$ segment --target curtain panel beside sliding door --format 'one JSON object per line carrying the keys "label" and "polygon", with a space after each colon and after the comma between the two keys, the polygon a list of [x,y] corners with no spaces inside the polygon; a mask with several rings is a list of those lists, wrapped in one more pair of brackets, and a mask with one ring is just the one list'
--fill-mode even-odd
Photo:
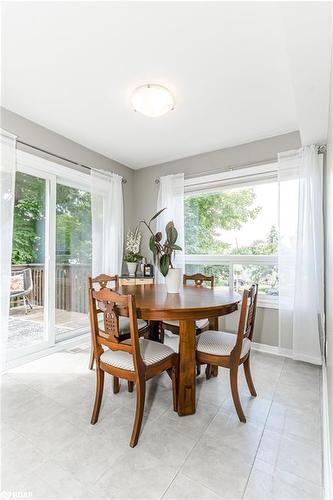
{"label": "curtain panel beside sliding door", "polygon": [[[185,269],[184,246],[184,173],[162,176],[160,180],[157,207],[157,211],[166,208],[166,209],[157,219],[156,227],[157,231],[163,232],[163,242],[165,238],[165,229],[166,225],[169,221],[173,221],[178,233],[177,245],[178,245],[184,250],[175,252],[174,267],[179,268],[184,272]],[[164,279],[161,273],[156,268],[156,279],[157,283],[163,283]]]}
{"label": "curtain panel beside sliding door", "polygon": [[322,155],[318,155],[317,147],[312,145],[298,150],[279,154],[280,217],[279,266],[280,292],[279,297],[279,321],[280,345],[289,346],[292,350],[294,359],[321,364],[321,338],[324,321],[323,288],[323,198],[322,190],[323,174]]}
{"label": "curtain panel beside sliding door", "polygon": [[124,217],[123,202],[122,177],[113,173],[91,170],[91,195],[92,217],[92,270],[93,276],[103,273],[111,275],[117,274],[121,274],[123,254],[123,221]]}
{"label": "curtain panel beside sliding door", "polygon": [[0,222],[1,226],[0,247],[0,267],[1,271],[0,288],[1,354],[1,371],[5,368],[7,353],[8,325],[9,315],[10,291],[11,267],[12,240],[15,188],[16,156],[16,137],[8,132],[1,130],[1,154],[0,177],[0,191],[1,195],[0,210]]}

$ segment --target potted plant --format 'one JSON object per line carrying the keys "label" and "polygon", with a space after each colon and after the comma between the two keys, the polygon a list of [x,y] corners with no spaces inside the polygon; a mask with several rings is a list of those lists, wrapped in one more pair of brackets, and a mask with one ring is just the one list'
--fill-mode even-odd
{"label": "potted plant", "polygon": [[157,265],[161,273],[165,278],[167,290],[168,293],[179,293],[182,281],[182,269],[173,267],[172,261],[176,251],[180,251],[183,249],[176,244],[178,233],[174,225],[173,221],[168,222],[165,228],[166,240],[162,243],[163,236],[161,232],[154,233],[150,226],[151,222],[157,218],[166,208],[164,208],[158,212],[150,219],[148,223],[145,221],[140,221],[139,227],[141,223],[145,224],[151,234],[149,242],[149,247],[153,254],[155,266]]}
{"label": "potted plant", "polygon": [[140,260],[141,260],[142,256],[140,253],[140,249],[141,241],[142,236],[140,232],[136,232],[128,231],[126,238],[126,252],[124,257],[124,261],[126,262],[128,270],[129,276],[135,276],[137,265]]}

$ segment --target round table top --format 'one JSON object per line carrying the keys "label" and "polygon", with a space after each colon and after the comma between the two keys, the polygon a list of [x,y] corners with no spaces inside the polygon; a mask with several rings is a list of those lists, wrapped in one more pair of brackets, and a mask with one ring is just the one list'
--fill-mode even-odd
{"label": "round table top", "polygon": [[191,286],[182,286],[179,294],[168,294],[165,285],[159,285],[152,284],[148,285],[127,285],[121,286],[119,291],[124,294],[131,294],[135,295],[136,304],[138,317],[143,319],[160,320],[201,319],[219,316],[230,313],[237,309],[237,305],[241,301],[241,297],[238,293],[230,292],[229,287],[210,288]]}

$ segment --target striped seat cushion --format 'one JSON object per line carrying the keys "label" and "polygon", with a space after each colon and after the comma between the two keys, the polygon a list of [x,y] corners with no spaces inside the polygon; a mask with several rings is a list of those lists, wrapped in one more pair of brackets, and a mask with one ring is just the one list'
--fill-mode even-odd
{"label": "striped seat cushion", "polygon": [[[201,329],[209,324],[208,319],[200,319],[202,320],[198,320],[195,322],[197,328]],[[163,322],[163,323],[165,327],[166,329],[168,325],[173,326],[179,327],[179,320],[169,320],[165,322]]]}
{"label": "striped seat cushion", "polygon": [[[145,365],[152,365],[161,361],[174,353],[173,349],[164,344],[141,338],[139,340],[141,356]],[[134,371],[133,355],[123,351],[113,351],[108,349],[101,355],[100,360],[105,363],[114,367],[120,368],[125,370]],[[129,339],[123,343],[130,343]]]}
{"label": "striped seat cushion", "polygon": [[[204,332],[197,337],[197,351],[204,353],[220,356],[229,356],[231,352],[235,345],[237,339],[237,335],[230,333],[218,331],[209,330]],[[251,346],[251,342],[248,338],[244,338],[241,353],[241,357],[245,356],[249,351]]]}
{"label": "striped seat cushion", "polygon": [[[121,334],[126,334],[130,333],[130,327],[129,318],[127,317],[119,317],[119,329]],[[138,319],[137,322],[139,331],[147,327],[147,322],[141,319]],[[99,329],[103,331],[104,331],[104,319],[101,319],[98,323]]]}

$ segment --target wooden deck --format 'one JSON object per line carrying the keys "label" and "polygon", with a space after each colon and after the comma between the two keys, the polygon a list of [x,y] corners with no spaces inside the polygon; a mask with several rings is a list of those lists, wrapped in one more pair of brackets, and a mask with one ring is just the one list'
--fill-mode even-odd
{"label": "wooden deck", "polygon": [[[44,310],[43,306],[32,306],[34,307],[25,314],[24,307],[15,307],[10,310],[8,346],[9,350],[23,348],[40,342],[45,338],[44,333]],[[68,333],[75,330],[89,327],[89,318],[87,313],[72,312],[60,309],[56,309],[55,313],[56,325],[56,337],[62,334]]]}

